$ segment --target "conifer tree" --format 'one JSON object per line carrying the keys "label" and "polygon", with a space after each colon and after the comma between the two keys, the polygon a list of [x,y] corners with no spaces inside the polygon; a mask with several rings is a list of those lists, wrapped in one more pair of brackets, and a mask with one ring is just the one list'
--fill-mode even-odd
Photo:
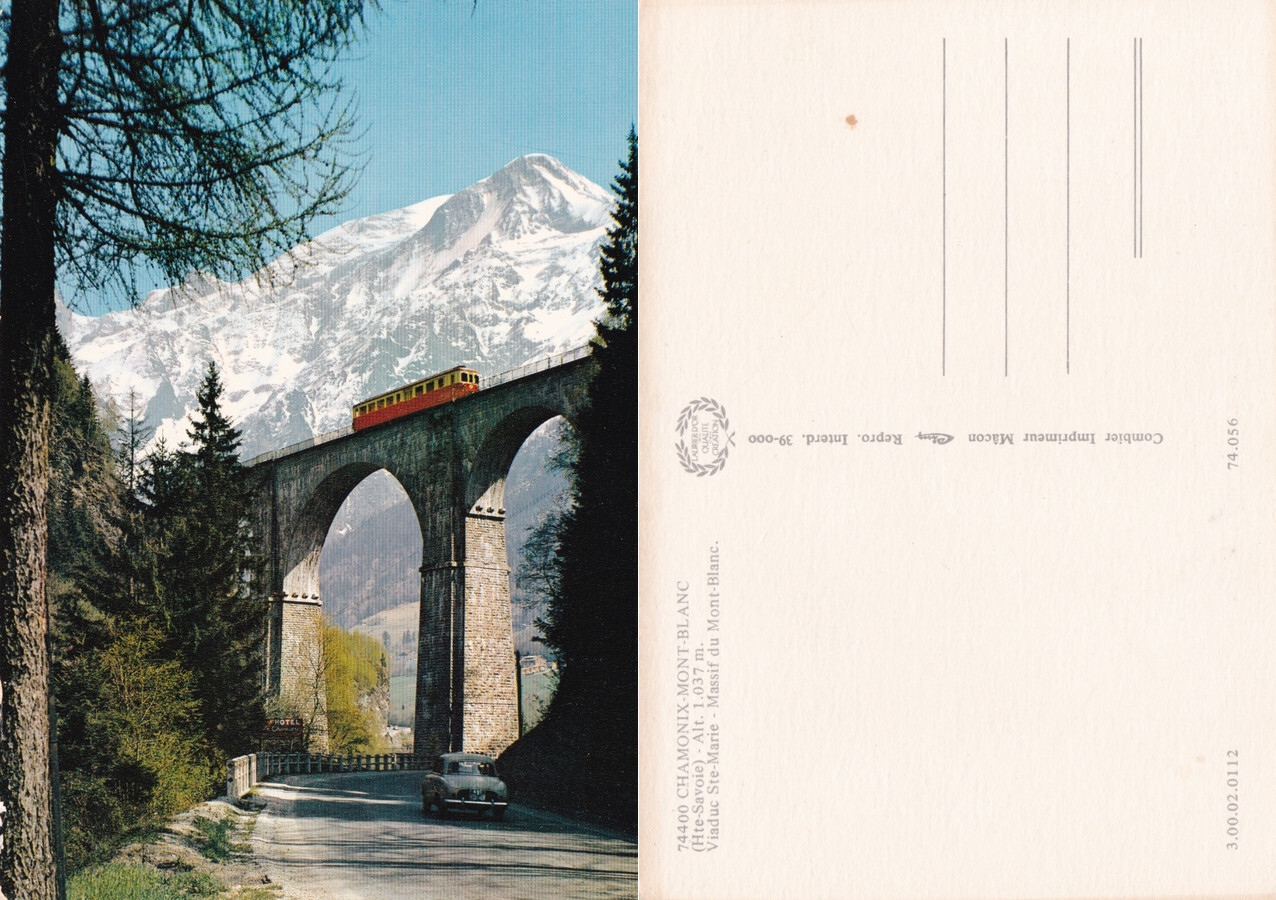
{"label": "conifer tree", "polygon": [[558,690],[543,725],[572,734],[586,783],[608,786],[605,792],[616,801],[612,814],[625,819],[636,814],[637,768],[637,419],[638,306],[637,135],[630,130],[629,153],[612,187],[618,199],[600,261],[607,315],[597,323],[592,355],[598,367],[590,385],[587,401],[559,458],[571,473],[574,500],[567,512],[549,519],[532,542],[556,564],[556,576],[542,579],[553,591],[539,626],[563,667]]}
{"label": "conifer tree", "polygon": [[92,559],[80,568],[77,577],[80,607],[92,607],[100,618],[158,629],[162,626],[159,577],[154,542],[147,531],[141,488],[143,468],[142,448],[150,432],[142,423],[134,398],[131,393],[129,411],[118,429],[112,484],[115,495],[103,529],[99,529]]}
{"label": "conifer tree", "polygon": [[51,416],[54,423],[50,462],[48,563],[50,579],[50,600],[55,606],[68,590],[76,568],[92,550],[95,533],[104,526],[114,500],[112,454],[108,432],[99,415],[99,408],[90,383],[76,375],[65,345],[59,340],[55,376],[56,389],[52,398]]}
{"label": "conifer tree", "polygon": [[168,445],[164,437],[159,436],[150,451],[142,460],[139,469],[140,499],[143,504],[158,546],[166,542],[163,526],[177,518],[177,508],[182,501],[185,493],[178,456]]}
{"label": "conifer tree", "polygon": [[220,490],[230,490],[237,496],[243,494],[242,468],[237,459],[242,435],[221,411],[221,397],[224,391],[217,366],[210,361],[196,397],[198,408],[187,434],[191,442],[194,466],[192,471],[196,478],[196,490],[207,493]]}
{"label": "conifer tree", "polygon": [[572,474],[574,505],[558,522],[559,587],[545,619],[545,636],[558,651],[565,668],[592,671],[598,667],[610,668],[617,654],[636,653],[637,473],[637,136],[631,129],[628,156],[613,186],[618,201],[599,264],[605,286],[600,291],[608,312],[597,324],[592,353],[599,369],[590,384],[587,404],[575,421],[574,446],[564,455]]}
{"label": "conifer tree", "polygon": [[192,446],[177,456],[175,466],[162,460],[155,486],[170,508],[160,525],[168,536],[161,565],[168,622],[165,646],[193,672],[202,725],[213,746],[226,756],[241,754],[259,731],[262,713],[261,636],[263,616],[250,589],[260,567],[248,538],[249,499],[243,468],[237,456],[241,436],[221,410],[222,385],[216,364],[210,363],[197,395],[198,407],[188,432]]}

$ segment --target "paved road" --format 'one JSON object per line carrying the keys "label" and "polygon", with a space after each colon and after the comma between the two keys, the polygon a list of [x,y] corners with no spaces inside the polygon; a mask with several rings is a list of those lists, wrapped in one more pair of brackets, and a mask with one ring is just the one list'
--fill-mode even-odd
{"label": "paved road", "polygon": [[257,787],[258,795],[268,801],[252,837],[255,853],[272,879],[285,886],[288,898],[365,898],[369,900],[515,900],[519,898],[637,898],[637,843],[625,835],[512,804],[503,823],[464,815],[443,819],[422,816],[419,789],[421,772],[388,772],[282,776]]}

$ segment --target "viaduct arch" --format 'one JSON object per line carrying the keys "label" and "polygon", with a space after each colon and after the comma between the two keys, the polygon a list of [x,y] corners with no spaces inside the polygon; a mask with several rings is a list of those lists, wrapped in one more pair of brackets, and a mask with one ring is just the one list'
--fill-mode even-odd
{"label": "viaduct arch", "polygon": [[[475,394],[365,430],[335,432],[248,462],[254,483],[254,533],[261,536],[267,562],[268,587],[266,645],[267,692],[294,709],[306,709],[318,701],[320,613],[319,558],[329,526],[346,497],[369,473],[385,468],[397,479],[413,505],[422,533],[414,750],[418,755],[460,750],[498,754],[519,737],[504,505],[505,477],[522,442],[542,423],[558,415],[572,421],[584,402],[595,365],[584,348],[513,372]],[[315,744],[326,745],[326,723],[321,711],[316,723]]]}

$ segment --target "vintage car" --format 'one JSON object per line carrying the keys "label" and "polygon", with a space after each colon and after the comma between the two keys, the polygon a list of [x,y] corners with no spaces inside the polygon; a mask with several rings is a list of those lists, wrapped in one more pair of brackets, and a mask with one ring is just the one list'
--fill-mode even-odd
{"label": "vintage car", "polygon": [[508,803],[508,789],[504,781],[497,775],[493,758],[482,754],[454,752],[440,755],[434,761],[422,784],[422,810],[426,815],[434,807],[442,817],[453,811],[473,811],[481,813],[489,810],[497,821],[504,817]]}

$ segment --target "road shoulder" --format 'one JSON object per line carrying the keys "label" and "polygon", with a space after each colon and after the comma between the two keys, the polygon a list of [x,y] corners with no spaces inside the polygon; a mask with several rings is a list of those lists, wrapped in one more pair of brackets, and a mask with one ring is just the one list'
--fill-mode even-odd
{"label": "road shoulder", "polygon": [[203,803],[173,817],[159,831],[126,845],[105,865],[92,867],[76,875],[68,885],[70,897],[97,890],[94,886],[105,881],[119,880],[166,889],[179,896],[199,896],[215,900],[282,900],[282,890],[252,853],[251,843],[261,805],[250,798],[238,805],[221,798]]}

